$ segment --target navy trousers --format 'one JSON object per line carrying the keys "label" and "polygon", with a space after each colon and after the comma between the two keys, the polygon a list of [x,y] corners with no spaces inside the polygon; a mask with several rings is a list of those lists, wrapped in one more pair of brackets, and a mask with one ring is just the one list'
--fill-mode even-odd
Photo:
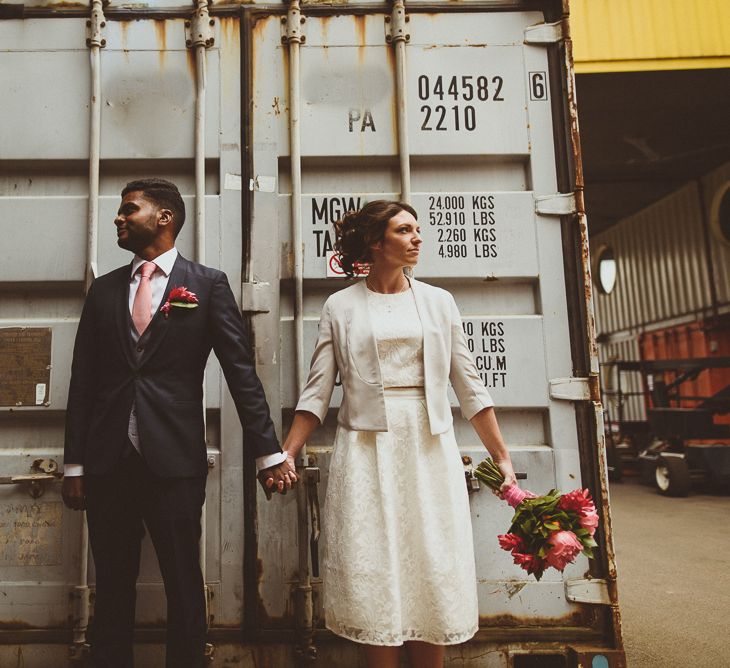
{"label": "navy trousers", "polygon": [[167,602],[166,668],[199,668],[203,666],[206,628],[204,587],[199,558],[199,542],[201,534],[201,511],[205,497],[205,477],[179,478],[164,478],[154,475],[137,452],[131,449],[112,472],[102,475],[87,475],[84,480],[90,543],[96,570],[96,590],[93,619],[90,631],[92,666],[96,668],[133,668],[133,638],[137,579],[139,571],[141,542],[146,528],[154,545],[164,584]]}

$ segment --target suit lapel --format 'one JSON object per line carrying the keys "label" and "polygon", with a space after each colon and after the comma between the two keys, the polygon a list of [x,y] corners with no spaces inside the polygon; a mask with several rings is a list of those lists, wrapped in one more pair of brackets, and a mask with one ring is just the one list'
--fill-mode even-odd
{"label": "suit lapel", "polygon": [[131,263],[125,270],[120,272],[119,281],[115,288],[116,292],[115,297],[115,321],[120,347],[126,360],[131,367],[135,367],[137,364],[132,354],[129,327],[130,327],[129,302],[129,294]]}
{"label": "suit lapel", "polygon": [[[164,339],[169,327],[169,318],[165,318],[159,307],[143,336],[147,337],[143,352],[138,362],[140,367],[150,358],[159,347]],[[172,270],[168,278],[168,282],[160,304],[160,308],[167,300],[170,292],[173,288],[185,285],[188,265],[188,261],[179,254],[178,255]]]}

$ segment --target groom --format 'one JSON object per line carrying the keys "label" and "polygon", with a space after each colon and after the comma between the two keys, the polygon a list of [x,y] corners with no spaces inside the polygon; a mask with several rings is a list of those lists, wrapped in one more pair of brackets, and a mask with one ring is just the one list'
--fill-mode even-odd
{"label": "groom", "polygon": [[115,221],[118,245],[134,254],[132,262],[93,281],[85,302],[75,342],[66,421],[63,497],[67,507],[87,512],[90,542],[96,569],[95,615],[91,635],[92,666],[131,668],[136,588],[141,544],[145,526],[154,544],[167,595],[167,668],[203,667],[206,629],[204,583],[199,561],[199,545],[207,469],[203,398],[204,369],[212,347],[219,360],[242,423],[246,448],[256,457],[259,479],[283,494],[296,480],[293,463],[280,449],[262,387],[254,367],[241,315],[224,273],[184,259],[174,246],[185,219],[185,206],[176,185],[162,179],[144,179],[126,185]]}

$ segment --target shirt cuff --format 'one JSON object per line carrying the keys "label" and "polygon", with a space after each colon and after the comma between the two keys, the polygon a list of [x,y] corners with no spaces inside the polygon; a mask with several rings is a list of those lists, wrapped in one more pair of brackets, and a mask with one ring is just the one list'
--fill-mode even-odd
{"label": "shirt cuff", "polygon": [[69,477],[76,477],[84,475],[84,469],[83,465],[79,464],[64,464],[64,476]]}
{"label": "shirt cuff", "polygon": [[256,458],[257,473],[262,470],[279,464],[285,461],[287,456],[285,452],[280,452]]}

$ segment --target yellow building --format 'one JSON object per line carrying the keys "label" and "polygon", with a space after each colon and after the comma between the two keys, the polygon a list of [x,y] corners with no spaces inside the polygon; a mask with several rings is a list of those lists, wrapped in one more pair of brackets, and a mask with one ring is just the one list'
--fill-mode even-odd
{"label": "yellow building", "polygon": [[693,180],[701,177],[730,159],[730,123],[727,118],[730,99],[730,0],[570,0],[570,25],[575,66],[586,184],[586,206],[592,232],[601,231]]}
{"label": "yellow building", "polygon": [[730,67],[730,2],[726,0],[571,0],[570,7],[576,73],[623,72],[726,68]]}

